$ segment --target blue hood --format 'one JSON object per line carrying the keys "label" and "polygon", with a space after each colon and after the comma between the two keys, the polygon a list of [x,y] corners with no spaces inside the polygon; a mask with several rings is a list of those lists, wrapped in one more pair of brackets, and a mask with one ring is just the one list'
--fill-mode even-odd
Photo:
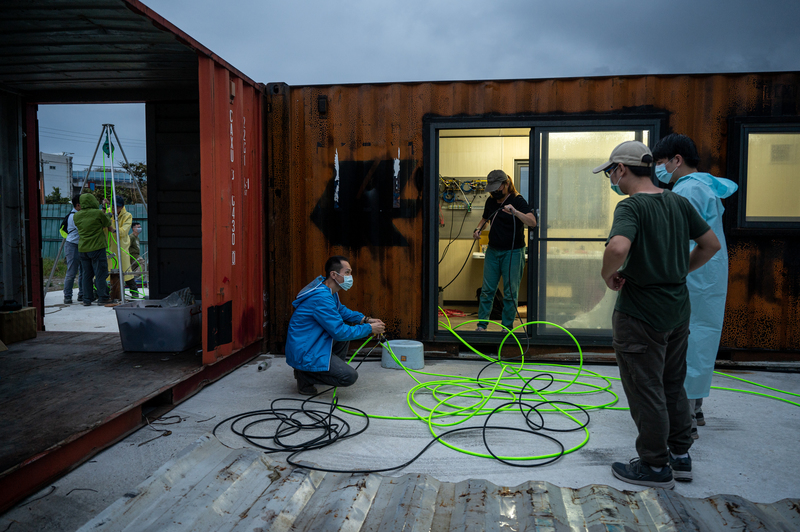
{"label": "blue hood", "polygon": [[330,289],[324,285],[325,277],[319,276],[302,289],[300,290],[292,304],[296,308],[304,301],[308,298],[317,293],[316,290],[324,290],[326,294],[330,295],[331,293]]}
{"label": "blue hood", "polygon": [[674,184],[676,185],[682,181],[687,180],[695,180],[708,186],[712,191],[716,197],[723,199],[728,197],[738,190],[738,185],[731,180],[714,176],[708,173],[700,172],[696,172],[682,177]]}

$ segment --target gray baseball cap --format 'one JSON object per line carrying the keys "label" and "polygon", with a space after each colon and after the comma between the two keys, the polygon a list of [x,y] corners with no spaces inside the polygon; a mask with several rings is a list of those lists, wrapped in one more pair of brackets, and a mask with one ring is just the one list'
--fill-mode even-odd
{"label": "gray baseball cap", "polygon": [[621,163],[628,166],[650,167],[652,164],[652,152],[646,145],[638,141],[627,141],[618,145],[612,152],[608,161],[597,167],[592,172],[596,174],[610,167],[611,165]]}

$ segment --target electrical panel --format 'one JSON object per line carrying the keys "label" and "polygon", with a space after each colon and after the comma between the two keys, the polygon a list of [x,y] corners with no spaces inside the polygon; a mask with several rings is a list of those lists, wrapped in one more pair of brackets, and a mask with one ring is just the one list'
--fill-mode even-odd
{"label": "electrical panel", "polygon": [[440,176],[438,202],[439,240],[472,239],[472,233],[480,222],[486,201],[490,196],[485,190],[487,182],[485,178],[457,177],[446,177]]}

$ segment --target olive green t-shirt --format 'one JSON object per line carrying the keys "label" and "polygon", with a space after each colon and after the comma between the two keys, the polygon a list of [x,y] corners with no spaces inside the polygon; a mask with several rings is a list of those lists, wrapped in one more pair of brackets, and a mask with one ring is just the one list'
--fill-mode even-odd
{"label": "olive green t-shirt", "polygon": [[614,213],[614,220],[608,239],[618,235],[626,237],[631,241],[631,248],[620,271],[625,280],[614,309],[644,321],[658,331],[667,331],[689,321],[691,310],[686,280],[689,267],[689,241],[699,237],[711,229],[688,200],[670,191],[657,194],[638,193],[619,202]]}

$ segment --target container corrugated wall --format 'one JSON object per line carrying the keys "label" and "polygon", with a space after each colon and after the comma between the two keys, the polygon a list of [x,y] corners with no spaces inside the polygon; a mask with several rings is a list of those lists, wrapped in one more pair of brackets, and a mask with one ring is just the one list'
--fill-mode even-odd
{"label": "container corrugated wall", "polygon": [[204,363],[208,364],[252,344],[263,336],[263,250],[262,167],[262,93],[260,88],[244,82],[214,60],[199,56],[202,230],[203,248],[202,283]]}
{"label": "container corrugated wall", "polygon": [[[418,83],[298,87],[270,85],[267,91],[272,110],[269,117],[270,188],[267,195],[270,207],[286,215],[270,227],[270,253],[276,265],[268,282],[276,288],[271,305],[270,344],[279,348],[284,340],[293,298],[299,289],[322,271],[326,257],[337,252],[350,257],[355,271],[355,288],[342,297],[347,306],[384,319],[394,337],[420,338],[423,309],[435,294],[423,294],[423,256],[425,223],[421,206],[426,175],[423,158],[423,120],[426,116],[470,118],[549,117],[582,114],[608,117],[632,113],[668,116],[668,130],[686,134],[696,141],[704,170],[720,176],[727,176],[729,119],[742,116],[798,116],[797,87],[800,83],[799,73],[645,76],[543,80]],[[800,237],[793,234],[776,239],[739,232],[728,236],[732,267],[744,272],[741,281],[731,278],[723,347],[760,348],[749,324],[764,323],[770,331],[770,350],[800,350],[800,283],[784,273],[800,271],[800,257],[791,251],[800,248]],[[335,203],[337,187],[352,187],[359,201],[351,204]],[[735,222],[736,200],[727,202],[726,230]],[[400,201],[386,204],[386,188],[398,184]],[[378,200],[368,198],[370,183],[381,183]],[[763,249],[767,252],[769,264],[759,267]],[[399,175],[393,174],[395,160],[399,162]],[[320,113],[320,104],[327,104],[327,113]]]}

